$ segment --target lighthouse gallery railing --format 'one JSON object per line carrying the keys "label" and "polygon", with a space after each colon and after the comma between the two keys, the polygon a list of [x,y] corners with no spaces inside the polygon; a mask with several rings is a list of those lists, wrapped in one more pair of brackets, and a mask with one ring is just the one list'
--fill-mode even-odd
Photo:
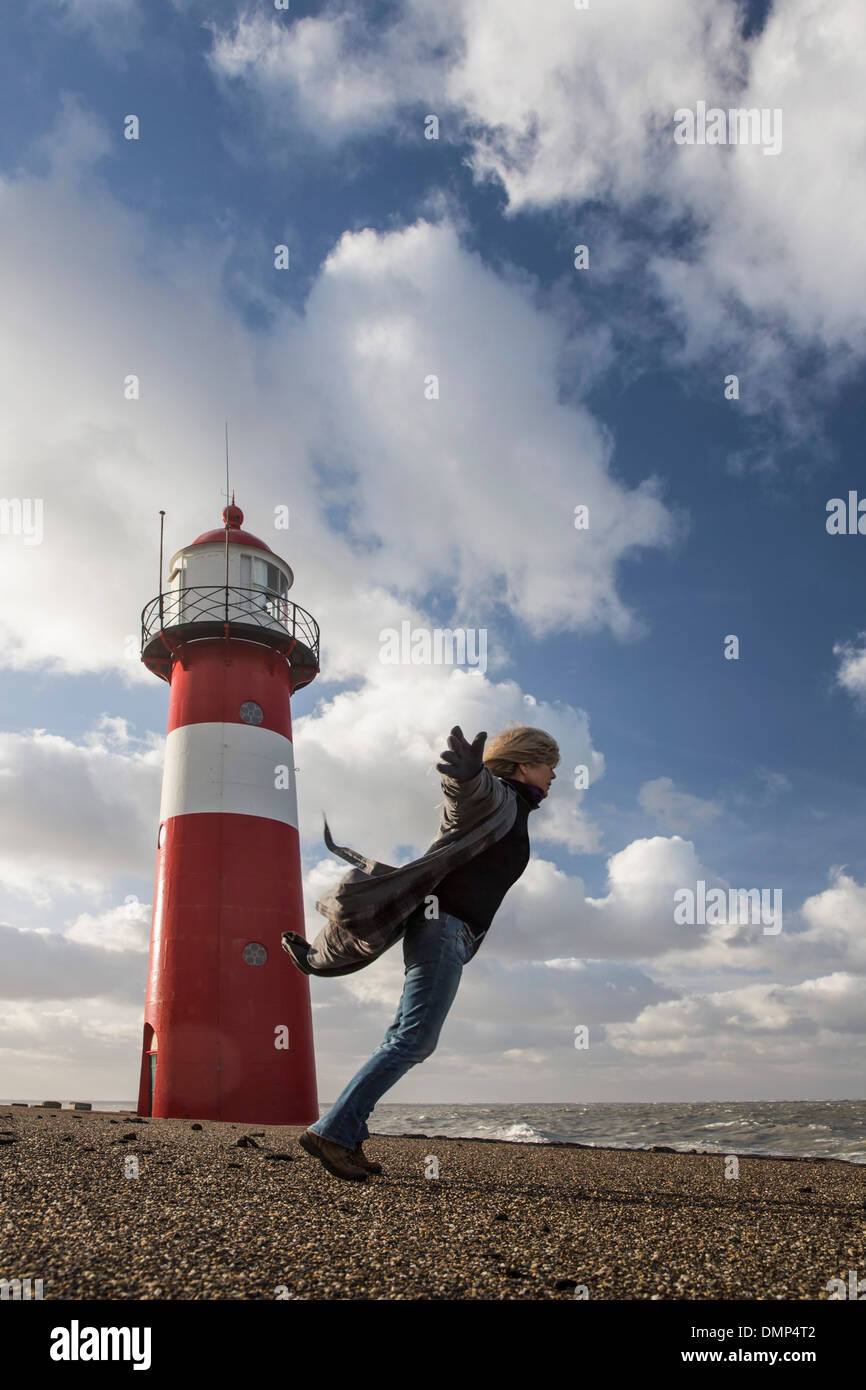
{"label": "lighthouse gallery railing", "polygon": [[223,585],[187,587],[166,591],[149,602],[142,612],[142,650],[162,631],[201,623],[226,622],[245,627],[259,627],[271,633],[282,633],[306,647],[319,663],[319,627],[311,615],[294,603],[273,593],[259,589]]}

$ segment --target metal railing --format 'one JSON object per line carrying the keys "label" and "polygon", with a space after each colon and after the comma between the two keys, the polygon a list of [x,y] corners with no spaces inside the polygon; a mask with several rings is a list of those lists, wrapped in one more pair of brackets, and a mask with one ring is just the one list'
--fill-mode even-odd
{"label": "metal railing", "polygon": [[311,615],[294,603],[274,593],[262,590],[222,584],[175,589],[160,594],[146,605],[141,616],[142,652],[160,632],[200,624],[222,623],[242,628],[256,627],[295,641],[311,653],[318,668],[319,657],[319,627]]}

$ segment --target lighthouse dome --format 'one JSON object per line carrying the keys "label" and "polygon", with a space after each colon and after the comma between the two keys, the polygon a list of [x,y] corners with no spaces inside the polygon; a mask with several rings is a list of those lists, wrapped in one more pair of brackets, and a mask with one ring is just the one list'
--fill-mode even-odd
{"label": "lighthouse dome", "polygon": [[195,539],[187,549],[197,545],[218,543],[224,546],[227,538],[229,544],[238,544],[274,553],[268,545],[253,534],[242,529],[244,513],[235,503],[233,498],[229,507],[223,509],[222,516],[223,526],[206,532]]}

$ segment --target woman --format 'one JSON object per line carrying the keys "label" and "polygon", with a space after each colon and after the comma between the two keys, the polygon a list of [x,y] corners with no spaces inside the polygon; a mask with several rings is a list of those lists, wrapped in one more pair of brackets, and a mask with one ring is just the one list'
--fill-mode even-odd
{"label": "woman", "polygon": [[415,1065],[433,1053],[466,964],[474,957],[507,891],[524,872],[530,856],[527,817],[547,795],[561,754],[555,740],[543,730],[519,725],[495,735],[483,756],[486,732],[479,733],[470,745],[456,725],[438,764],[446,801],[437,838],[421,858],[397,870],[335,846],[325,834],[330,847],[358,866],[316,906],[334,919],[312,944],[289,932],[282,943],[299,969],[308,974],[343,974],[363,967],[402,935],[406,981],[397,1013],[381,1044],[348,1084],[330,1110],[300,1136],[299,1144],[337,1177],[362,1181],[382,1167],[366,1159],[361,1145],[369,1136],[366,1119],[381,1096]]}

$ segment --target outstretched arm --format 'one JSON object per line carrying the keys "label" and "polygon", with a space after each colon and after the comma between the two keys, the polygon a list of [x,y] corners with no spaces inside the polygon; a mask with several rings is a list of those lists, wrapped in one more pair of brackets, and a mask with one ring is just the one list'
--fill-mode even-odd
{"label": "outstretched arm", "polygon": [[489,803],[491,810],[496,803],[498,784],[483,762],[482,753],[486,732],[479,733],[470,745],[459,726],[454,726],[448,739],[449,750],[442,753],[437,768],[441,775],[441,787],[445,799],[440,824],[440,833],[450,830],[459,830],[464,823],[477,817],[479,809]]}

